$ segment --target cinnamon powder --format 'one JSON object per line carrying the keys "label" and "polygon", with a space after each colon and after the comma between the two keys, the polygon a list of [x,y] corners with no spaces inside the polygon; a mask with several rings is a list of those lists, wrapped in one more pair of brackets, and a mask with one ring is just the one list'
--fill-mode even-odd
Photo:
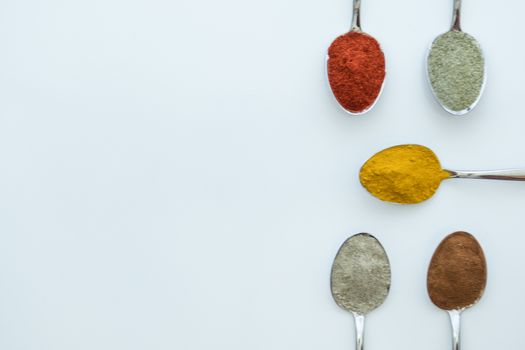
{"label": "cinnamon powder", "polygon": [[328,51],[328,76],[330,85],[334,95],[343,108],[352,113],[360,113],[365,111],[371,107],[379,95],[385,78],[385,58],[379,44],[373,37],[361,32],[352,31],[339,37],[333,42]]}
{"label": "cinnamon powder", "polygon": [[487,272],[485,257],[482,248],[476,240],[471,234],[464,232],[456,232],[446,237],[440,244],[432,257],[428,271],[427,282],[427,287],[429,295],[433,303],[440,308],[446,310],[459,310],[473,305],[480,299],[486,286]]}

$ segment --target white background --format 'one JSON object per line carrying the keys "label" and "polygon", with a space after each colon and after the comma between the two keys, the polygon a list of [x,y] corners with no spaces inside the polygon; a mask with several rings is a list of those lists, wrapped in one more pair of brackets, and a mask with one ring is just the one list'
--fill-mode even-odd
{"label": "white background", "polygon": [[426,292],[426,269],[433,251],[444,235],[460,229],[474,233],[485,250],[490,273],[486,292],[480,303],[463,314],[463,349],[524,349],[525,287],[523,265],[525,183],[513,182],[451,180],[444,183],[434,198],[420,205],[401,206],[384,203],[370,196],[358,183],[358,169],[375,151],[401,143],[421,143],[435,150],[445,167],[456,169],[492,169],[525,166],[524,114],[525,49],[522,42],[524,3],[516,0],[503,3],[466,0],[463,9],[463,28],[479,40],[486,54],[488,77],[485,93],[477,108],[465,118],[449,116],[433,101],[423,67],[426,50],[433,38],[449,28],[452,1],[368,0],[363,2],[362,28],[380,40],[387,58],[388,75],[383,95],[373,111],[361,118],[345,116],[333,100],[324,78],[324,55],[331,41],[350,27],[351,1],[247,0],[5,0],[0,3],[0,350],[226,349],[231,350],[352,349],[354,340],[352,316],[337,307],[329,295],[330,266],[340,244],[349,236],[365,230],[379,238],[390,256],[393,273],[392,290],[385,304],[367,317],[367,349],[441,350],[450,348],[449,317],[430,302]]}

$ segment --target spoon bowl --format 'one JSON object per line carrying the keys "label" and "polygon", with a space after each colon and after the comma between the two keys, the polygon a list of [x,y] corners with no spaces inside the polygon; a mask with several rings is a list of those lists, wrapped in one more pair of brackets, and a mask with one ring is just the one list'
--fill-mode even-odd
{"label": "spoon bowl", "polygon": [[438,158],[433,151],[422,145],[409,144],[390,147],[375,154],[363,165],[360,171],[360,183],[374,196],[385,201],[400,203],[418,203],[426,200],[434,195],[442,180],[449,177],[450,173],[442,169]]}
{"label": "spoon bowl", "polygon": [[460,316],[462,311],[475,305],[483,295],[487,280],[487,270],[485,257],[481,246],[473,236],[466,232],[455,232],[444,238],[437,248],[433,255],[428,269],[427,280],[427,291],[432,302],[439,308],[448,312],[450,317],[453,333],[453,349],[458,350],[460,337]]}
{"label": "spoon bowl", "polygon": [[461,30],[460,19],[461,0],[454,0],[454,10],[451,30],[438,36],[432,43],[427,56],[427,72],[430,85],[435,98],[446,111],[454,115],[464,115],[473,109],[481,98],[486,82],[486,73],[485,60],[481,47],[475,38]]}
{"label": "spoon bowl", "polygon": [[382,92],[386,73],[384,54],[378,41],[368,34],[363,32],[360,25],[360,12],[361,0],[353,0],[353,16],[351,30],[335,39],[328,50],[326,66],[327,77],[333,95],[343,110],[351,115],[361,115],[373,108]]}
{"label": "spoon bowl", "polygon": [[348,238],[340,248],[333,262],[331,274],[331,292],[336,303],[345,310],[351,312],[354,316],[356,328],[356,350],[362,350],[364,337],[364,319],[365,315],[380,306],[386,298],[390,289],[391,277],[390,264],[386,252],[378,240],[370,234],[361,233]]}

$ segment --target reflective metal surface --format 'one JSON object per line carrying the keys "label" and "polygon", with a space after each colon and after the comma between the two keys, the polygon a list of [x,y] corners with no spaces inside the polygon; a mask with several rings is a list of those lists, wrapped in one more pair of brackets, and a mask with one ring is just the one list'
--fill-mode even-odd
{"label": "reflective metal surface", "polygon": [[355,322],[356,338],[356,350],[363,350],[364,348],[364,323],[365,319],[364,315],[359,314],[357,313],[353,313]]}
{"label": "reflective metal surface", "polygon": [[353,13],[351,31],[361,31],[360,16],[360,12],[361,0],[354,0],[353,5]]}
{"label": "reflective metal surface", "polygon": [[452,337],[453,345],[452,349],[455,350],[459,350],[460,348],[460,318],[462,310],[449,310],[448,312],[450,317],[452,329]]}
{"label": "reflective metal surface", "polygon": [[454,5],[453,14],[452,25],[451,30],[456,30],[461,31],[461,26],[460,22],[461,16],[461,4],[462,0],[454,0]]}
{"label": "reflective metal surface", "polygon": [[450,178],[478,179],[489,179],[502,180],[521,181],[525,181],[525,169],[508,169],[504,170],[478,171],[457,171],[447,170],[451,174]]}

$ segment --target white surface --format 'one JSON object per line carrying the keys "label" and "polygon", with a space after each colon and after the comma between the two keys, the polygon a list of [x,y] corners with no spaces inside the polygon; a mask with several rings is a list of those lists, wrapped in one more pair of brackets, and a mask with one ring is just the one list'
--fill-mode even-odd
{"label": "white surface", "polygon": [[337,249],[346,237],[365,230],[379,237],[390,256],[394,280],[388,301],[367,319],[367,349],[441,350],[450,348],[449,317],[430,303],[426,293],[426,269],[433,250],[445,235],[461,228],[475,234],[486,251],[489,270],[488,290],[480,303],[463,315],[463,349],[524,349],[523,314],[525,307],[523,205],[525,198],[525,183],[458,180],[444,183],[434,199],[417,206],[397,206],[378,201],[361,188],[356,174],[362,163],[376,151],[392,145],[411,142],[424,144],[435,150],[446,167],[471,169],[525,167],[523,92],[525,50],[521,40],[524,2],[464,1],[463,28],[479,40],[486,54],[489,77],[485,94],[477,108],[464,119],[447,115],[433,100],[424,75],[424,57],[431,40],[448,28],[452,5],[447,1],[404,1],[372,0],[363,2],[363,29],[379,39],[387,56],[388,74],[385,90],[375,109],[363,118],[350,118],[335,105],[324,80],[324,52],[332,40],[350,26],[350,0],[320,1],[77,0],[3,0],[0,9],[0,348],[8,350],[221,349],[236,350],[353,349],[353,319],[334,304],[329,291],[329,271]]}

